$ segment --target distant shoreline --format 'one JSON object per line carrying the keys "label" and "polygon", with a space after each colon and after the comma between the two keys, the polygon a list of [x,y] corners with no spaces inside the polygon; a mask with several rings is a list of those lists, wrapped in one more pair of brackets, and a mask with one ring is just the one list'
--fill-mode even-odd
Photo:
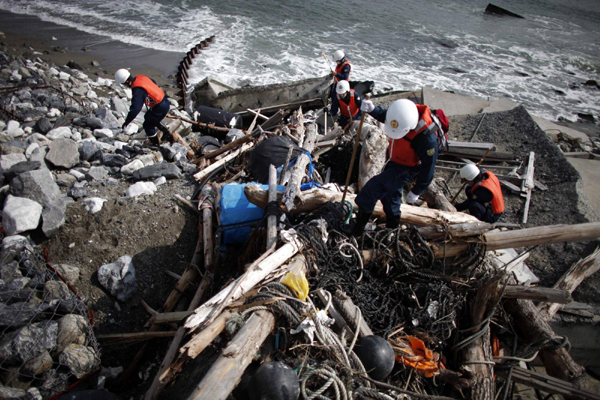
{"label": "distant shoreline", "polygon": [[[179,63],[185,55],[185,53],[154,50],[127,44],[102,36],[85,33],[73,28],[43,21],[34,16],[11,13],[0,9],[0,31],[5,35],[0,37],[0,43],[9,53],[20,56],[24,55],[33,60],[36,56],[61,66],[65,65],[72,60],[84,67],[88,72],[106,78],[114,79],[114,72],[120,68],[130,68],[133,74],[143,74],[151,77],[164,86],[175,86],[174,77]],[[92,66],[91,61],[98,61],[99,67]],[[43,54],[34,54],[38,52]]]}

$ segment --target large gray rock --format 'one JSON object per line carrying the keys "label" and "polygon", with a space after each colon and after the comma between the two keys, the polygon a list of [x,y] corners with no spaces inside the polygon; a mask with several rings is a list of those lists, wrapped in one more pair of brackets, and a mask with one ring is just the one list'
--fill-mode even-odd
{"label": "large gray rock", "polygon": [[66,209],[66,202],[60,199],[44,207],[42,214],[42,230],[45,236],[49,238],[55,235],[58,231],[65,223]]}
{"label": "large gray rock", "polygon": [[5,262],[9,262],[16,258],[18,259],[23,251],[33,252],[34,246],[32,242],[27,238],[23,236],[17,235],[5,237],[2,241],[0,254],[0,258]]}
{"label": "large gray rock", "polygon": [[159,164],[154,164],[140,169],[135,171],[132,175],[136,181],[145,180],[154,180],[162,176],[163,176],[167,179],[180,179],[184,177],[181,171],[176,165],[167,163],[161,163]]}
{"label": "large gray rock", "polygon": [[64,366],[68,367],[73,375],[80,379],[95,369],[99,363],[99,360],[93,348],[77,344],[69,344],[59,356],[59,363]]}
{"label": "large gray rock", "polygon": [[45,351],[51,352],[57,347],[58,323],[55,321],[43,321],[25,326],[11,335],[6,335],[0,346],[0,356],[5,360],[26,362],[36,357]]}
{"label": "large gray rock", "polygon": [[81,160],[88,161],[92,161],[102,159],[102,152],[103,146],[96,141],[88,140],[84,140],[82,145],[79,151]]}
{"label": "large gray rock", "polygon": [[46,135],[47,138],[53,141],[60,139],[68,139],[72,137],[72,132],[70,127],[66,126],[60,126],[58,127],[53,129],[49,131]]}
{"label": "large gray rock", "polygon": [[71,168],[79,164],[80,160],[77,144],[76,142],[70,139],[57,139],[50,143],[48,152],[45,159],[56,167]]}
{"label": "large gray rock", "polygon": [[18,163],[22,162],[27,161],[27,160],[26,156],[22,153],[12,153],[10,154],[5,154],[0,156],[0,168],[5,171],[7,171],[13,166]]}
{"label": "large gray rock", "polygon": [[14,177],[23,173],[39,169],[41,167],[41,163],[38,161],[24,161],[16,164],[12,166],[9,170],[4,173],[5,183],[6,184],[10,183]]}
{"label": "large gray rock", "polygon": [[[44,312],[50,308],[50,304],[42,303],[19,302],[7,305],[0,303],[0,327],[5,328],[10,327],[15,328],[40,319],[44,317]],[[0,358],[2,358],[2,351],[10,351],[10,349],[1,350],[2,346],[0,344]]]}
{"label": "large gray rock", "polygon": [[10,184],[10,193],[14,196],[27,198],[37,202],[45,206],[52,204],[61,197],[61,191],[57,184],[55,183],[52,175],[48,169],[38,169],[40,170],[29,171],[19,175],[12,180]]}
{"label": "large gray rock", "polygon": [[21,400],[26,400],[27,398],[27,393],[22,389],[8,387],[0,385],[0,399]]}
{"label": "large gray rock", "polygon": [[74,343],[81,345],[85,344],[87,337],[89,327],[86,318],[81,315],[75,314],[67,314],[59,320],[57,343],[57,352],[61,352],[69,345]]}
{"label": "large gray rock", "polygon": [[92,166],[88,171],[86,175],[86,179],[93,181],[97,181],[105,179],[108,175],[108,170],[103,166]]}
{"label": "large gray rock", "polygon": [[40,133],[46,135],[52,128],[52,124],[47,118],[43,117],[36,121],[36,123],[34,126],[34,130]]}
{"label": "large gray rock", "polygon": [[121,125],[113,114],[111,110],[104,108],[100,108],[95,111],[97,117],[101,119],[104,128],[113,129],[120,129]]}
{"label": "large gray rock", "polygon": [[43,374],[45,372],[51,369],[53,365],[53,359],[48,351],[43,351],[42,353],[26,362],[21,369],[20,372],[30,377],[32,377]]}
{"label": "large gray rock", "polygon": [[59,264],[55,266],[56,271],[70,283],[75,284],[79,279],[81,272],[80,268],[67,264]]}
{"label": "large gray rock", "polygon": [[6,234],[9,236],[30,230],[36,229],[39,223],[43,207],[38,203],[32,200],[26,198],[9,195],[5,202],[3,210],[2,223]]}
{"label": "large gray rock", "polygon": [[134,265],[133,265],[131,256],[126,255],[119,258],[115,263],[102,265],[98,271],[98,280],[110,293],[121,301],[127,301],[137,291],[137,284]]}
{"label": "large gray rock", "polygon": [[124,100],[117,96],[114,96],[111,98],[111,102],[115,111],[118,116],[122,117],[126,117],[129,111],[129,106]]}

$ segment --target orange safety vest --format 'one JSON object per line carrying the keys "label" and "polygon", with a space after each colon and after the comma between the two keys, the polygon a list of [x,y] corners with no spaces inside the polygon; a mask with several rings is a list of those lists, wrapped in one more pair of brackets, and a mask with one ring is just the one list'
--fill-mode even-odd
{"label": "orange safety vest", "polygon": [[[351,68],[350,64],[348,60],[345,60],[344,62],[336,66],[335,73],[337,74],[341,74],[344,67],[347,65]],[[338,83],[340,79],[336,77],[334,77],[334,82],[337,83]],[[349,81],[349,75],[347,80]]]}
{"label": "orange safety vest", "polygon": [[163,100],[165,95],[164,91],[157,86],[151,79],[147,77],[142,75],[137,75],[132,85],[132,88],[140,87],[146,91],[147,96],[144,102],[149,107],[153,107],[158,104]]}
{"label": "orange safety vest", "polygon": [[349,118],[353,118],[360,110],[358,106],[355,101],[355,90],[350,89],[350,99],[347,105],[341,98],[339,94],[337,94],[337,98],[339,103],[340,110],[340,114],[344,116]]}
{"label": "orange safety vest", "polygon": [[431,116],[431,112],[428,106],[416,104],[420,119],[415,129],[408,132],[404,137],[399,139],[389,140],[389,151],[391,151],[390,160],[401,165],[412,167],[416,166],[420,163],[419,156],[411,144],[415,137],[425,131],[433,125],[435,125]]}
{"label": "orange safety vest", "polygon": [[491,172],[487,171],[482,174],[483,175],[482,180],[474,184],[471,193],[474,193],[475,189],[481,186],[487,189],[491,192],[493,197],[491,203],[492,210],[494,214],[499,214],[503,212],[505,208],[501,187],[500,183],[496,175]]}

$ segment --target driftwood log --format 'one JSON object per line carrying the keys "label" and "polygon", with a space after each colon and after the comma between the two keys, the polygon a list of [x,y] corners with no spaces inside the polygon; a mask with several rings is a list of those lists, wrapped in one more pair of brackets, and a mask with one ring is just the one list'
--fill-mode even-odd
{"label": "driftwood log", "polygon": [[253,148],[255,143],[251,142],[252,143],[245,143],[239,148],[233,151],[229,154],[218,161],[212,164],[198,172],[194,175],[195,181],[200,181],[211,173],[216,170],[220,167],[231,161],[241,154]]}
{"label": "driftwood log", "polygon": [[361,137],[362,135],[362,148],[360,157],[359,168],[358,185],[359,191],[365,185],[368,180],[382,171],[386,160],[386,152],[388,145],[388,141],[387,137],[379,127],[365,123],[362,128]]}
{"label": "driftwood log", "polygon": [[[429,225],[457,224],[468,223],[476,223],[480,221],[474,217],[465,213],[453,212],[448,212],[403,204],[401,207],[401,222],[422,226]],[[328,202],[340,202],[343,194],[325,189],[316,188],[307,190],[302,192],[302,201],[296,199],[294,209],[290,212],[294,214],[307,213],[315,210],[321,207]],[[256,185],[246,185],[244,192],[247,199],[252,203],[264,209],[268,201],[268,195],[267,191]],[[374,211],[374,216],[379,217],[385,217],[381,203],[378,202]],[[345,199],[352,203],[355,208],[357,207],[354,201],[356,195],[348,193]],[[282,193],[278,193],[278,200],[282,197]]]}
{"label": "driftwood log", "polygon": [[470,398],[477,400],[494,400],[495,390],[493,361],[490,337],[490,321],[497,305],[502,290],[502,286],[497,278],[491,282],[481,287],[478,291],[474,299],[470,302],[471,316],[470,322],[472,329],[466,333],[475,338],[468,344],[464,348],[462,352],[462,364],[460,368],[464,376],[471,376],[470,384]]}
{"label": "driftwood log", "polygon": [[426,190],[422,193],[420,197],[426,202],[429,208],[446,211],[455,212],[457,211],[454,205],[448,200],[438,182],[442,181],[442,179],[436,178],[429,185]]}
{"label": "driftwood log", "polygon": [[[600,268],[600,248],[596,248],[594,252],[587,257],[577,262],[558,280],[554,286],[554,288],[564,290],[571,294],[576,289],[583,280],[597,272]],[[544,303],[538,306],[540,317],[546,320],[550,320],[561,307],[559,304]]]}
{"label": "driftwood log", "polygon": [[[556,338],[557,336],[546,320],[539,313],[537,308],[532,301],[528,300],[512,299],[506,301],[504,305],[505,309],[510,313],[513,318],[514,323],[524,338],[531,341]],[[585,390],[591,390],[591,385],[588,376],[585,375],[585,369],[574,361],[565,347],[559,348],[546,348],[541,350],[539,355],[549,375],[564,381],[570,382],[577,388]],[[567,397],[570,398],[581,398],[579,397]]]}
{"label": "driftwood log", "polygon": [[286,244],[267,256],[259,258],[248,270],[244,275],[224,288],[201,306],[186,320],[185,327],[191,330],[194,330],[209,323],[217,317],[225,306],[229,305],[233,301],[237,299],[261,282],[271,273],[281,266],[302,249],[303,245],[299,242],[295,241]]}
{"label": "driftwood log", "polygon": [[188,398],[188,400],[226,400],[229,395],[238,384],[245,369],[250,364],[257,353],[261,345],[275,327],[275,319],[271,311],[259,310],[253,314],[224,350],[221,355],[213,364],[200,383]]}
{"label": "driftwood log", "polygon": [[[285,209],[289,211],[295,207],[295,200],[300,194],[300,186],[304,177],[306,176],[306,169],[310,162],[311,161],[309,156],[305,154],[300,154],[297,158],[295,163],[291,171],[291,175],[284,194],[282,198],[282,204],[284,205]],[[316,124],[310,124],[306,130],[306,136],[303,147],[307,152],[312,153],[316,139],[317,129]]]}
{"label": "driftwood log", "polygon": [[[546,226],[508,231],[491,231],[484,234],[481,242],[486,244],[487,251],[503,249],[527,247],[536,245],[558,243],[595,240],[600,237],[600,223],[594,223],[588,223],[569,225],[558,225]],[[458,255],[469,247],[469,243],[479,242],[479,238],[468,241],[456,242],[444,246],[443,244],[433,244],[434,253],[436,257],[450,257]]]}

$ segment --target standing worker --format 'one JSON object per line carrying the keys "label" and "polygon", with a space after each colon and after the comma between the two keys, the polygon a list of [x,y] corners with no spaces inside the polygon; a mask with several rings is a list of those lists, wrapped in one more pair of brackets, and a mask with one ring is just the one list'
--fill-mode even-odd
{"label": "standing worker", "polygon": [[132,99],[129,112],[122,127],[124,129],[134,120],[141,110],[145,103],[148,108],[146,114],[145,112],[143,127],[151,143],[158,146],[160,142],[156,132],[156,128],[160,129],[163,133],[163,139],[171,141],[173,140],[171,133],[166,126],[161,123],[162,119],[165,118],[170,108],[170,104],[163,90],[158,87],[153,79],[143,75],[139,75],[132,77],[129,71],[125,69],[119,69],[115,74],[115,81],[119,84],[124,84],[132,89]]}
{"label": "standing worker", "polygon": [[350,88],[348,81],[342,80],[336,84],[336,94],[332,99],[331,109],[330,113],[331,117],[335,117],[339,108],[340,117],[338,122],[340,127],[345,127],[352,120],[360,119],[361,98],[357,96],[354,90]]}
{"label": "standing worker", "polygon": [[346,81],[349,82],[349,79],[351,68],[349,61],[345,58],[345,54],[342,50],[338,50],[333,53],[333,58],[336,63],[335,70],[331,71],[334,81],[330,88],[330,92],[329,95],[332,100],[335,96],[336,92],[335,92],[337,84],[342,81]]}
{"label": "standing worker", "polygon": [[412,204],[417,201],[421,193],[426,189],[433,179],[438,156],[437,127],[432,118],[430,108],[424,105],[418,105],[407,99],[397,100],[386,110],[379,106],[375,107],[371,100],[362,100],[361,111],[368,113],[377,120],[385,124],[384,130],[389,139],[388,153],[390,157],[382,172],[369,180],[358,194],[355,201],[359,208],[357,220],[353,230],[355,236],[362,235],[365,226],[373,212],[376,202],[381,199],[386,217],[386,228],[396,229],[399,225],[400,219],[400,206],[402,202],[402,190],[405,184],[417,180],[407,196],[407,203]]}
{"label": "standing worker", "polygon": [[468,182],[465,191],[468,199],[461,203],[455,206],[458,211],[468,210],[471,215],[484,222],[495,223],[500,217],[505,209],[502,191],[500,183],[496,175],[489,171],[481,171],[475,164],[468,164],[460,169],[460,177]]}
{"label": "standing worker", "polygon": [[334,83],[337,83],[343,80],[348,81],[350,76],[351,66],[349,62],[345,57],[345,53],[341,50],[338,50],[333,53],[333,58],[337,64],[335,70],[332,74],[334,77]]}

